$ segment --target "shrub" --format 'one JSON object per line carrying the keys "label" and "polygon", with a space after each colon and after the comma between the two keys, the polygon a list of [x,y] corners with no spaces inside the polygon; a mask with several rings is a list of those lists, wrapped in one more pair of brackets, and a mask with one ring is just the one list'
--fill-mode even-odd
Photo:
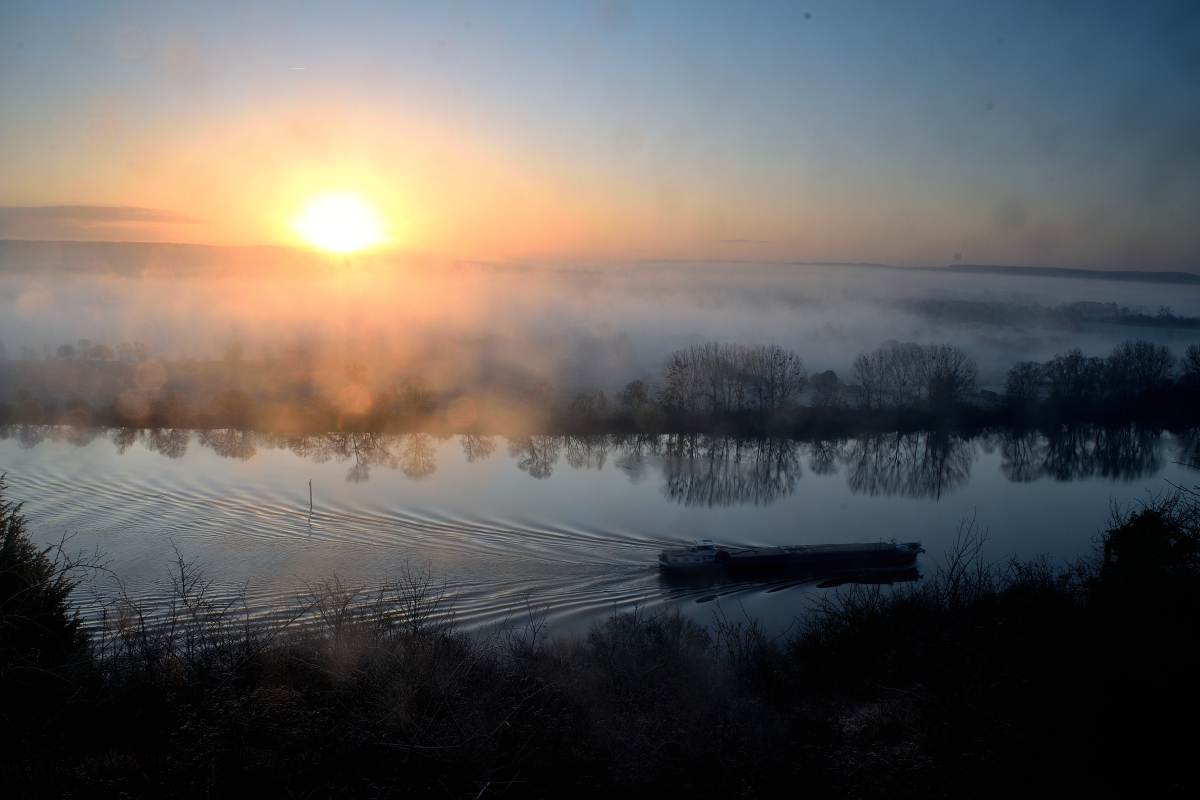
{"label": "shrub", "polygon": [[78,564],[65,556],[61,546],[40,548],[32,541],[25,516],[21,513],[22,505],[5,499],[6,483],[0,474],[0,687],[0,721],[6,737],[22,737],[33,732],[32,722],[55,711],[61,705],[56,701],[71,693],[80,669],[87,666],[88,640],[77,613],[72,609],[69,598],[78,581],[74,577]]}

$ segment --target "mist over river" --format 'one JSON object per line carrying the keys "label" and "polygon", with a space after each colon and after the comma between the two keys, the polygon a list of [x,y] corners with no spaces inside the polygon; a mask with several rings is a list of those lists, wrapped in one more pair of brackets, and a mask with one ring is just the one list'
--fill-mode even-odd
{"label": "mist over river", "polygon": [[[138,596],[164,597],[175,551],[196,562],[224,593],[242,590],[257,609],[279,608],[311,583],[334,577],[368,587],[409,563],[428,568],[457,594],[454,611],[464,623],[497,622],[530,606],[546,608],[552,624],[577,630],[614,609],[675,604],[700,621],[710,620],[716,602],[785,629],[813,597],[817,582],[674,585],[660,575],[654,557],[663,546],[698,537],[733,545],[920,540],[927,572],[966,518],[988,530],[990,559],[1048,557],[1060,562],[1088,555],[1113,503],[1127,503],[1174,483],[1194,484],[1195,444],[1156,430],[1071,428],[1053,436],[997,432],[970,439],[951,434],[887,434],[825,442],[674,436],[451,436],[341,432],[290,437],[249,431],[53,427],[15,418],[0,440],[0,468],[45,543],[70,533],[72,548],[101,551],[112,571],[81,591],[110,597],[119,582]],[[294,251],[187,246],[9,243],[1,254],[0,297],[14,309],[0,324],[10,359],[0,362],[0,405],[30,398],[67,411],[79,398],[101,413],[132,385],[152,403],[174,393],[203,410],[217,393],[234,387],[267,402],[324,402],[335,411],[361,395],[384,395],[420,375],[439,404],[495,392],[512,399],[540,380],[554,386],[548,402],[565,408],[576,391],[616,393],[629,380],[644,379],[653,391],[669,350],[705,340],[793,347],[811,374],[831,368],[849,383],[854,356],[889,341],[949,342],[979,364],[979,386],[1001,389],[1007,369],[1020,359],[1046,359],[1073,346],[1100,357],[1122,340],[1146,337],[1181,355],[1200,327],[1200,283],[1181,273],[1111,275],[998,268],[909,270],[875,265],[646,261],[595,267],[397,260],[374,256],[331,260]],[[100,346],[137,355],[133,361],[64,360],[56,353]]]}
{"label": "mist over river", "polygon": [[700,622],[709,622],[718,602],[725,613],[748,613],[783,631],[821,590],[808,583],[727,581],[701,585],[671,583],[660,573],[655,556],[663,546],[698,537],[736,546],[919,539],[928,551],[919,562],[926,573],[949,545],[961,520],[973,519],[988,532],[987,555],[994,560],[1046,556],[1059,563],[1088,555],[1113,503],[1126,504],[1174,484],[1196,485],[1196,441],[1153,431],[1083,427],[1056,436],[1000,431],[969,439],[941,433],[887,434],[831,442],[747,441],[705,436],[481,437],[365,434],[283,437],[251,432],[92,430],[11,426],[0,440],[0,463],[8,474],[9,497],[22,501],[38,540],[51,544],[69,533],[71,550],[99,550],[112,570],[81,590],[82,596],[111,596],[119,582],[138,597],[165,597],[175,551],[196,562],[223,594],[241,590],[259,611],[285,605],[308,584],[334,577],[368,586],[411,563],[450,583],[457,618],[468,624],[494,623],[532,607],[545,608],[553,626],[578,630],[615,609],[677,607]]}

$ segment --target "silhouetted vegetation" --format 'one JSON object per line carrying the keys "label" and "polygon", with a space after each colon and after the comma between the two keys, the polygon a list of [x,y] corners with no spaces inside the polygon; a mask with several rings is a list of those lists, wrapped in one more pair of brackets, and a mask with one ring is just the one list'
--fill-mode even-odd
{"label": "silhouetted vegetation", "polygon": [[866,409],[893,408],[897,409],[922,408],[945,410],[973,395],[976,387],[977,368],[962,350],[946,345],[921,346],[909,343],[891,343],[886,346],[858,356],[854,363],[855,376],[858,381],[859,402]]}
{"label": "silhouetted vegetation", "polygon": [[68,600],[86,570],[96,564],[70,558],[61,547],[37,548],[31,539],[26,518],[21,513],[22,505],[7,499],[5,476],[0,474],[0,723],[5,726],[6,740],[17,741],[39,738],[38,726],[60,720],[77,693],[86,690],[93,665],[89,658],[88,639],[79,617]]}
{"label": "silhouetted vegetation", "polygon": [[[1115,512],[1092,560],[1058,568],[1044,561],[991,564],[982,558],[985,536],[965,522],[951,551],[918,583],[846,586],[824,594],[789,639],[768,637],[757,622],[718,611],[707,629],[673,612],[612,614],[580,638],[550,633],[534,608],[504,626],[468,632],[455,625],[451,588],[408,565],[373,591],[334,580],[308,587],[291,608],[253,615],[239,597],[220,597],[193,564],[177,559],[168,599],[154,605],[124,593],[109,602],[87,639],[70,605],[64,565],[33,546],[18,507],[4,499],[4,735],[0,775],[10,796],[206,796],[258,792],[271,796],[379,796],[398,793],[531,796],[791,795],[799,785],[828,796],[928,796],[1104,795],[1133,789],[1158,794],[1189,783],[1191,742],[1177,727],[1197,710],[1200,633],[1194,623],[1200,592],[1200,495],[1182,489]],[[32,659],[53,673],[9,690]]]}
{"label": "silhouetted vegetation", "polygon": [[658,399],[667,410],[680,415],[693,415],[701,411],[717,415],[750,412],[767,414],[794,407],[807,382],[807,373],[798,354],[775,345],[750,347],[709,342],[674,351],[667,357],[662,368],[663,384],[658,393]]}
{"label": "silhouetted vegetation", "polygon": [[1200,387],[1193,378],[1192,345],[1179,363],[1168,348],[1142,340],[1128,340],[1116,346],[1107,358],[1087,357],[1076,347],[1043,363],[1023,362],[1014,366],[1007,375],[1004,421],[1028,424],[1046,424],[1086,421],[1094,422],[1141,421],[1184,427],[1193,424],[1200,411]]}

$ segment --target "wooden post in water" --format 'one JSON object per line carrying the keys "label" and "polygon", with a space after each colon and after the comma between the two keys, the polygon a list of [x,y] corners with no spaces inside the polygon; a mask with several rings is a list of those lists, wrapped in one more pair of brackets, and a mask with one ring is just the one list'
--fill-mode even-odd
{"label": "wooden post in water", "polygon": [[312,483],[311,478],[309,482],[310,496],[310,515],[313,510],[313,496]]}

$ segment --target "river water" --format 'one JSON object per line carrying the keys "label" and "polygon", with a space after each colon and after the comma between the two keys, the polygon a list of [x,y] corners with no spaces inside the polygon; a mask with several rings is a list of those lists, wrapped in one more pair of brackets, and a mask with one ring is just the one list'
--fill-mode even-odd
{"label": "river water", "polygon": [[111,570],[80,590],[82,601],[111,595],[119,579],[131,593],[154,601],[165,594],[175,550],[204,570],[219,591],[244,591],[254,608],[279,607],[311,583],[337,576],[352,584],[372,585],[408,564],[427,568],[452,588],[456,618],[469,625],[494,622],[541,607],[556,628],[578,630],[615,609],[677,607],[704,623],[715,611],[758,618],[782,631],[823,591],[815,582],[720,582],[710,585],[677,584],[660,574],[654,558],[661,547],[697,537],[734,545],[920,540],[927,551],[920,564],[926,574],[953,540],[958,524],[971,518],[989,534],[985,554],[992,559],[1046,557],[1061,562],[1089,555],[1114,503],[1126,504],[1175,485],[1198,484],[1196,438],[1134,429],[1068,428],[1053,436],[1002,431],[971,439],[941,434],[896,434],[827,442],[747,441],[699,436],[485,438],[365,434],[284,437],[240,431],[139,431],[15,426],[0,430],[0,470],[8,472],[8,498],[23,501],[37,539],[49,543],[70,534],[70,549],[99,551]]}

